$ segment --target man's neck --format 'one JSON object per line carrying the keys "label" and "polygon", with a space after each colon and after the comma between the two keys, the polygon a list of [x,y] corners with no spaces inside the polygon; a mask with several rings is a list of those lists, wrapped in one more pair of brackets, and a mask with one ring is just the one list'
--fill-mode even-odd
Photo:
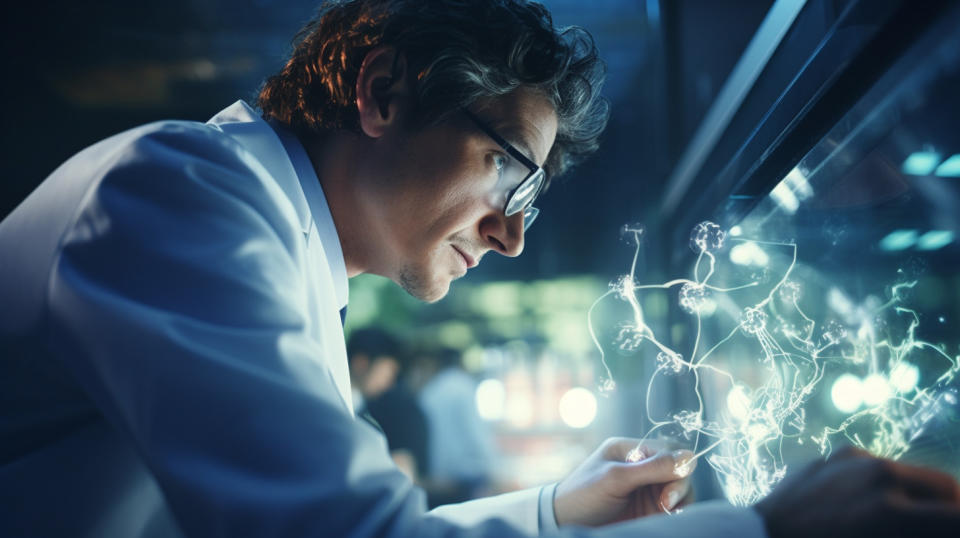
{"label": "man's neck", "polygon": [[367,272],[368,268],[363,260],[367,259],[364,249],[370,239],[364,240],[363,234],[365,215],[364,208],[358,202],[360,198],[358,191],[360,183],[357,179],[359,172],[357,165],[362,157],[362,136],[348,131],[333,131],[324,136],[311,139],[301,139],[326,197],[341,244],[348,278]]}

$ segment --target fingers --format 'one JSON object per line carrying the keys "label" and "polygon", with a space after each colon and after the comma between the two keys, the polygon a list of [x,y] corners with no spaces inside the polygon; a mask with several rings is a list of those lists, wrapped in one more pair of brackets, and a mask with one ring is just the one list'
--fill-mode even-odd
{"label": "fingers", "polygon": [[635,463],[620,463],[612,464],[612,471],[618,474],[621,487],[631,489],[653,484],[664,484],[676,481],[689,475],[696,466],[696,462],[693,458],[693,453],[688,450],[677,450],[672,452],[662,451],[648,458]]}
{"label": "fingers", "polygon": [[659,508],[665,511],[669,511],[678,507],[682,501],[686,499],[691,490],[690,486],[689,479],[680,479],[665,485],[659,499]]}
{"label": "fingers", "polygon": [[667,448],[666,442],[659,440],[643,440],[632,438],[614,437],[606,440],[602,446],[603,459],[610,461],[637,461],[648,458]]}

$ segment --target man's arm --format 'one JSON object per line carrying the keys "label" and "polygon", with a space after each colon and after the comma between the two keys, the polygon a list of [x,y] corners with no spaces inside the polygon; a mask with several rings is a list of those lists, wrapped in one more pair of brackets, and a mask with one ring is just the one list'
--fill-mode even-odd
{"label": "man's arm", "polygon": [[500,519],[486,520],[468,531],[440,518],[424,517],[423,494],[394,466],[378,433],[348,415],[324,361],[328,343],[311,328],[302,238],[291,207],[256,162],[223,137],[203,128],[179,125],[148,134],[98,165],[102,179],[91,189],[63,239],[50,275],[47,293],[47,340],[113,427],[127,437],[154,476],[180,528],[189,536],[454,536],[463,534],[509,537],[524,534]]}

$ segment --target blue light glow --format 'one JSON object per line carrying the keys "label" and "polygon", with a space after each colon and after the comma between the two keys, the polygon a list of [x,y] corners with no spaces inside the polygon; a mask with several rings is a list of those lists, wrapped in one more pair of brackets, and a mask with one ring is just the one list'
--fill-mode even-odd
{"label": "blue light glow", "polygon": [[936,168],[935,174],[940,177],[948,177],[955,178],[960,177],[960,154],[955,154],[947,159]]}
{"label": "blue light glow", "polygon": [[924,234],[918,239],[916,243],[918,250],[924,250],[929,251],[939,249],[953,242],[954,238],[954,232],[947,230],[933,230]]}
{"label": "blue light glow", "polygon": [[921,151],[913,153],[907,157],[902,166],[902,171],[907,174],[919,176],[924,176],[932,174],[940,161],[940,155],[931,151]]}
{"label": "blue light glow", "polygon": [[885,251],[899,251],[912,247],[917,241],[917,230],[895,230],[882,239],[879,244],[880,248]]}

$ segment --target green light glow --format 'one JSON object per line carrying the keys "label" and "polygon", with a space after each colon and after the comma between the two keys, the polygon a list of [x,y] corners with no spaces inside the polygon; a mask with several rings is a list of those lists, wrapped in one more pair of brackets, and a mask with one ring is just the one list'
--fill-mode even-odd
{"label": "green light glow", "polygon": [[897,251],[904,250],[913,246],[917,241],[917,230],[895,230],[883,238],[879,243],[880,248],[885,251]]}
{"label": "green light glow", "polygon": [[918,176],[924,176],[932,174],[940,161],[940,155],[931,151],[921,151],[913,153],[907,157],[902,166],[902,171],[907,174]]}
{"label": "green light glow", "polygon": [[917,241],[917,249],[920,250],[930,251],[939,249],[953,242],[954,238],[954,232],[947,230],[933,230],[922,235]]}
{"label": "green light glow", "polygon": [[944,177],[955,178],[960,177],[960,154],[955,154],[946,160],[936,168],[935,174],[940,177]]}

